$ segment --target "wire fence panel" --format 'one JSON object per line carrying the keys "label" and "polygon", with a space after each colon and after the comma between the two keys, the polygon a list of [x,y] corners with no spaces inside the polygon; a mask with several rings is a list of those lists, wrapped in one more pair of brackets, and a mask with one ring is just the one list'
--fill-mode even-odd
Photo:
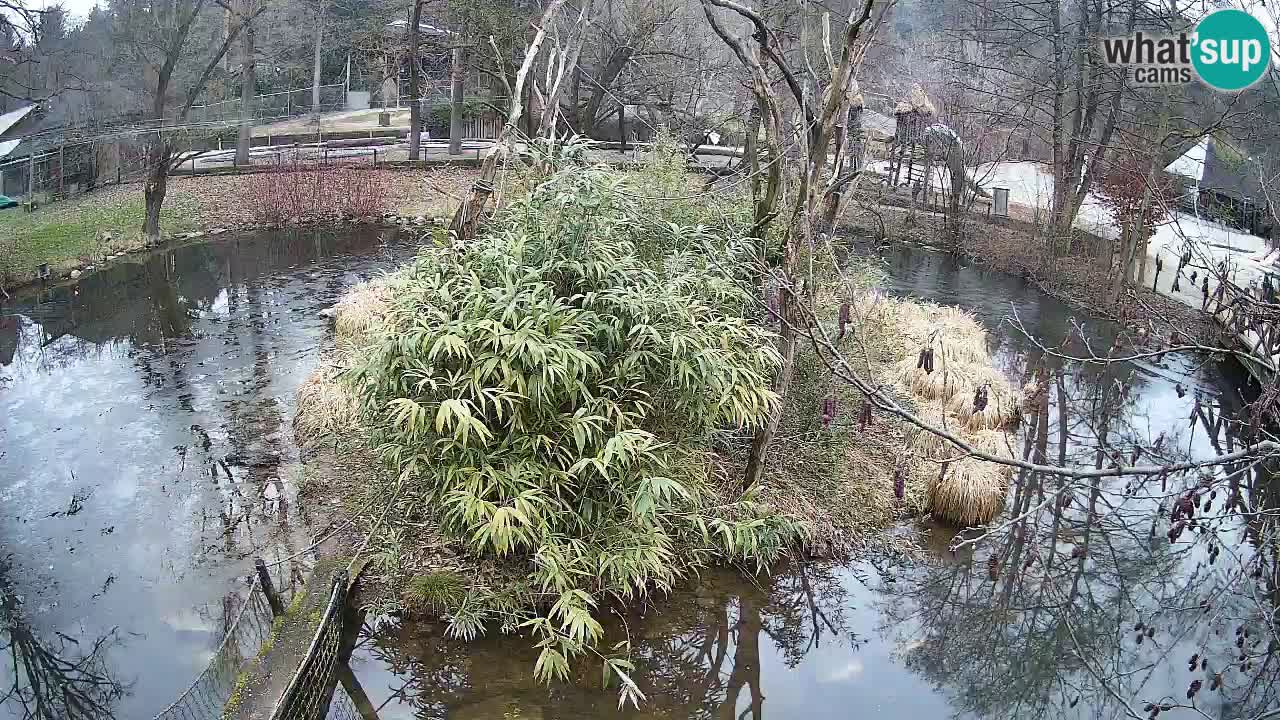
{"label": "wire fence panel", "polygon": [[163,711],[155,716],[155,720],[214,720],[222,717],[224,706],[233,694],[239,674],[249,662],[253,660],[272,631],[273,615],[270,604],[256,576],[245,598],[227,628],[224,637],[208,665],[182,695]]}
{"label": "wire fence panel", "polygon": [[337,672],[340,666],[347,587],[347,572],[341,571],[335,574],[330,599],[308,651],[272,713],[271,720],[324,720],[329,712],[337,681]]}
{"label": "wire fence panel", "polygon": [[[288,118],[313,112],[314,106],[311,86],[255,96],[254,101],[254,118],[259,121]],[[214,103],[192,106],[187,117],[189,121],[199,123],[220,122],[225,123],[239,121],[241,100],[236,98]],[[320,111],[329,112],[345,109],[346,93],[344,84],[320,85]]]}
{"label": "wire fence panel", "polygon": [[328,712],[324,720],[366,720],[342,685],[335,686],[335,688]]}

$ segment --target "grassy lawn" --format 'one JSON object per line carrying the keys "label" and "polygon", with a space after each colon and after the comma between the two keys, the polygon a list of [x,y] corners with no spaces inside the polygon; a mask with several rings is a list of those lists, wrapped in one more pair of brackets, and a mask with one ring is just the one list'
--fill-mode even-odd
{"label": "grassy lawn", "polygon": [[[102,188],[71,200],[49,204],[30,214],[17,208],[0,210],[0,286],[12,288],[35,280],[39,265],[47,262],[55,275],[63,275],[74,268],[100,263],[109,255],[141,248],[140,228],[145,210],[141,183]],[[263,182],[279,182],[279,178],[257,175],[215,175],[195,177],[172,177],[160,219],[162,235],[215,228],[241,228],[258,221],[258,192]],[[385,208],[405,216],[449,216],[478,173],[472,168],[444,167],[381,172],[380,198]]]}
{"label": "grassy lawn", "polygon": [[[53,271],[64,271],[82,264],[100,262],[108,255],[141,247],[140,229],[144,212],[142,185],[133,185],[102,189],[68,201],[51,204],[29,213],[17,208],[0,211],[0,276],[6,285],[20,284],[34,279],[38,265],[48,263]],[[162,231],[166,234],[184,231],[194,226],[194,202],[173,192],[165,203],[161,217]],[[104,239],[107,233],[112,239],[108,242]]]}

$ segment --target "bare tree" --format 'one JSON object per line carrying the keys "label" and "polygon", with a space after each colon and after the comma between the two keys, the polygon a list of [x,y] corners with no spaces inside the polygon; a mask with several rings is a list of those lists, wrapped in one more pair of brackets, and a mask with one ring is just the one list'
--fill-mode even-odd
{"label": "bare tree", "polygon": [[[838,117],[843,121],[857,92],[854,70],[860,56],[859,37],[871,18],[875,0],[870,0],[848,16],[837,55],[828,41],[823,49],[829,65],[824,83],[811,71],[807,80],[820,88],[813,99],[803,89],[795,71],[783,56],[777,34],[756,10],[731,0],[702,0],[708,22],[751,75],[752,87],[764,127],[769,176],[762,200],[757,199],[753,235],[764,239],[777,212],[776,208],[781,182],[783,107],[771,83],[765,62],[778,71],[802,118],[797,140],[803,151],[803,165],[797,171],[795,200],[788,219],[781,229],[783,251],[776,312],[781,320],[779,350],[783,362],[773,390],[785,398],[793,372],[797,338],[795,329],[800,248],[816,241],[823,206],[828,196],[839,189],[838,183],[824,183],[828,168],[828,152]],[[742,485],[747,489],[758,483],[763,475],[766,454],[778,425],[779,415],[777,411],[754,436]],[[717,18],[716,8],[729,10],[748,22],[752,30],[751,41],[736,35]]]}
{"label": "bare tree", "polygon": [[242,36],[240,66],[241,79],[240,106],[240,123],[237,136],[236,164],[246,166],[250,164],[250,152],[252,141],[252,133],[255,116],[256,82],[256,59],[255,36],[253,24],[249,20],[257,11],[257,6],[264,0],[237,0],[231,19],[234,24],[243,26],[240,32]]}
{"label": "bare tree", "polygon": [[[265,9],[265,3],[226,30],[225,37],[202,48],[193,42],[192,31],[208,6],[207,0],[172,0],[158,4],[129,0],[121,4],[117,15],[118,33],[134,58],[146,68],[145,89],[148,100],[147,115],[155,126],[147,147],[144,193],[145,209],[142,233],[149,244],[160,240],[160,213],[167,192],[168,174],[180,158],[180,150],[172,132],[164,130],[166,122],[181,127],[218,66],[245,27]],[[175,91],[173,86],[180,70],[192,78],[184,91]],[[225,11],[234,12],[223,0],[215,0]]]}
{"label": "bare tree", "polygon": [[466,67],[466,47],[458,45],[451,50],[450,77],[450,111],[449,154],[454,155],[461,154],[462,136],[462,121],[465,107],[464,102]]}
{"label": "bare tree", "polygon": [[312,82],[312,113],[318,118],[321,112],[321,55],[324,32],[325,8],[323,2],[317,2],[315,17],[315,25]]}
{"label": "bare tree", "polygon": [[[565,0],[551,0],[546,6],[535,28],[534,35],[525,48],[523,60],[516,74],[514,83],[509,82],[504,74],[499,76],[504,84],[508,101],[506,122],[482,163],[479,177],[455,214],[451,224],[451,232],[456,243],[465,244],[474,234],[484,214],[488,201],[494,190],[493,182],[499,165],[509,157],[524,109],[522,100],[527,82],[547,36],[554,30],[553,25]],[[587,9],[584,5],[578,16],[574,32],[581,34],[585,23]],[[494,38],[489,36],[490,45],[500,65],[505,61]],[[568,64],[556,63],[560,74],[554,77],[557,85],[569,69]]]}
{"label": "bare tree", "polygon": [[420,28],[422,20],[423,0],[414,0],[406,28],[407,34],[407,51],[410,68],[409,78],[410,86],[410,114],[409,159],[415,161],[420,159],[420,148],[422,128],[422,89],[420,47]]}

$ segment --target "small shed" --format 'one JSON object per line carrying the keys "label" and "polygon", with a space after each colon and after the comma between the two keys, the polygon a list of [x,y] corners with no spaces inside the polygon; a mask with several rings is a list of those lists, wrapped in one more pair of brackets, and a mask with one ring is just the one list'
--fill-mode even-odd
{"label": "small shed", "polygon": [[0,195],[19,196],[27,194],[27,169],[21,159],[29,155],[26,148],[22,148],[24,134],[37,118],[37,105],[31,104],[0,115]]}
{"label": "small shed", "polygon": [[1219,137],[1206,137],[1164,167],[1167,173],[1180,179],[1188,188],[1182,195],[1180,205],[1183,210],[1258,235],[1263,234],[1271,223],[1265,196],[1261,188],[1258,162]]}

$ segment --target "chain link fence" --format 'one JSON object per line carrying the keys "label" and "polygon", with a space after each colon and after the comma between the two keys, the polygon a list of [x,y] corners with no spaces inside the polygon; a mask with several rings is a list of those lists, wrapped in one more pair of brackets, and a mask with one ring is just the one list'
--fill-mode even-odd
{"label": "chain link fence", "polygon": [[223,639],[206,668],[170,706],[155,716],[155,720],[214,720],[222,717],[224,707],[233,694],[241,671],[256,656],[263,644],[271,634],[274,616],[271,605],[258,578],[254,577],[240,606],[227,628]]}
{"label": "chain link fence", "polygon": [[328,716],[338,679],[337,672],[344,661],[342,655],[344,621],[348,584],[347,571],[338,571],[333,578],[333,585],[329,601],[307,652],[272,713],[270,720],[322,720]]}

